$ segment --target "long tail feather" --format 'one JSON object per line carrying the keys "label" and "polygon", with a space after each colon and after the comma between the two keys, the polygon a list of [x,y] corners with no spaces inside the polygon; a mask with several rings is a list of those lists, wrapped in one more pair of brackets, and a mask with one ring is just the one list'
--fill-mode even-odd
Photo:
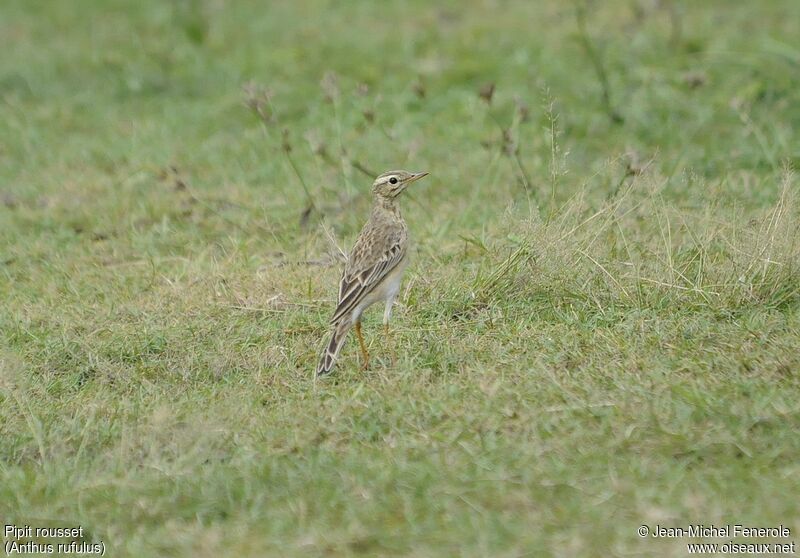
{"label": "long tail feather", "polygon": [[327,344],[317,368],[317,375],[320,376],[330,373],[334,366],[337,357],[346,339],[349,330],[352,326],[346,321],[342,321],[334,326],[331,335],[330,340]]}

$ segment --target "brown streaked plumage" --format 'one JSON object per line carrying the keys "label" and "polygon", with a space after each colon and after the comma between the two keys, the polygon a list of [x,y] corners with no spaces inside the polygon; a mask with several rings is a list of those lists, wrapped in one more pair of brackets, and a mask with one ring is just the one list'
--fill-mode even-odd
{"label": "brown streaked plumage", "polygon": [[381,301],[385,301],[384,326],[388,338],[388,325],[393,303],[398,293],[403,272],[408,262],[408,228],[400,212],[397,198],[408,185],[429,173],[425,172],[414,173],[400,170],[386,172],[377,177],[373,184],[374,202],[369,219],[362,229],[349,255],[340,282],[337,306],[331,320],[332,331],[317,368],[317,375],[324,375],[331,371],[341,348],[351,327],[355,326],[363,358],[362,369],[369,367],[369,356],[361,334],[361,315],[370,305]]}

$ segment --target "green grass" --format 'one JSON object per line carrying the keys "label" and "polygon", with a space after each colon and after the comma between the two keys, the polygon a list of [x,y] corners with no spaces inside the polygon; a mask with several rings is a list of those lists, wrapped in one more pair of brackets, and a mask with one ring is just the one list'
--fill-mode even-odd
{"label": "green grass", "polygon": [[[82,526],[114,556],[686,556],[685,540],[640,539],[638,525],[788,525],[796,541],[800,465],[800,209],[792,167],[800,158],[800,49],[795,45],[800,3],[790,0],[756,3],[613,0],[585,7],[561,2],[494,2],[278,3],[206,1],[72,2],[5,0],[0,12],[0,358],[0,519],[18,524]],[[393,321],[399,363],[390,368],[376,310],[365,320],[374,368],[361,374],[354,341],[346,344],[334,377],[315,382],[313,373],[335,294],[340,265],[337,246],[348,247],[368,213],[370,173],[399,167],[432,172],[403,201],[416,246]],[[478,92],[490,82],[497,86],[489,104]]]}

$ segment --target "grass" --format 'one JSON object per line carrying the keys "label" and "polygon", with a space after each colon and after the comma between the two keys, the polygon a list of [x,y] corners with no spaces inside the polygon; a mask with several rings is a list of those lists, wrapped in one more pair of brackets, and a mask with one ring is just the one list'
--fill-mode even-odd
{"label": "grass", "polygon": [[[81,526],[113,556],[651,556],[685,556],[685,540],[640,539],[639,525],[787,525],[797,537],[800,449],[800,211],[792,168],[799,160],[800,88],[795,30],[800,4],[789,0],[759,3],[621,1],[576,5],[559,2],[341,3],[310,1],[266,7],[256,2],[48,2],[9,0],[0,6],[0,189],[0,515],[6,523]],[[316,382],[312,376],[336,290],[341,256],[367,215],[369,174],[398,167],[432,172],[403,202],[416,246],[394,319],[399,364],[389,368],[376,312],[367,318],[367,338],[375,357],[372,371],[359,373],[355,342],[347,343],[334,378]]]}

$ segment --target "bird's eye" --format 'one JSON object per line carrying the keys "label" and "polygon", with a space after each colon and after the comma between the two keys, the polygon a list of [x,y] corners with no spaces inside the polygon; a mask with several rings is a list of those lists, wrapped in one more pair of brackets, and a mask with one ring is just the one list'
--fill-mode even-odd
{"label": "bird's eye", "polygon": [[393,184],[397,184],[398,181],[396,177],[391,177],[389,180],[390,183]]}

